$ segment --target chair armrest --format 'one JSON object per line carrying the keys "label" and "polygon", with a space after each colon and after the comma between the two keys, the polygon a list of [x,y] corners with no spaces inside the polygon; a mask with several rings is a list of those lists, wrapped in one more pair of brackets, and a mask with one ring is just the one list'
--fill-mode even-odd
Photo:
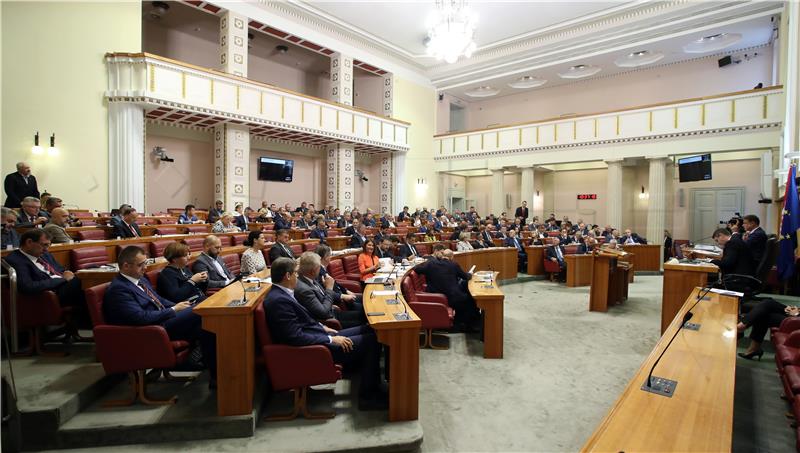
{"label": "chair armrest", "polygon": [[64,321],[64,310],[61,306],[58,297],[54,291],[47,290],[37,294],[24,294],[20,292],[17,293],[17,324],[20,328],[31,327],[35,327],[47,325],[61,325]]}
{"label": "chair armrest", "polygon": [[330,351],[326,346],[316,345],[297,347],[273,344],[263,346],[262,351],[273,389],[277,391],[307,386],[334,383],[339,379],[341,372],[335,365]]}
{"label": "chair armrest", "polygon": [[344,278],[347,280],[353,281],[359,283],[360,286],[361,279],[361,275],[359,274],[345,274]]}
{"label": "chair armrest", "polygon": [[327,327],[338,331],[342,329],[341,323],[336,319],[334,318],[330,318],[323,321],[322,322],[323,325],[327,326]]}
{"label": "chair armrest", "polygon": [[342,287],[356,294],[361,294],[363,291],[360,282],[349,280],[336,280],[337,283]]}
{"label": "chair armrest", "polygon": [[126,372],[150,368],[172,368],[177,364],[173,346],[165,329],[160,326],[126,326],[100,325],[93,328],[97,357],[103,364],[105,371],[110,374]]}
{"label": "chair armrest", "polygon": [[440,293],[416,292],[415,294],[418,301],[423,302],[437,303],[446,307],[449,306],[447,299],[445,295]]}
{"label": "chair armrest", "polygon": [[800,330],[796,330],[790,333],[784,343],[784,346],[795,348],[800,348]]}
{"label": "chair armrest", "polygon": [[447,307],[437,302],[410,302],[409,306],[420,318],[422,322],[422,328],[428,329],[437,328],[448,328],[452,326],[452,319],[449,314]]}
{"label": "chair armrest", "polygon": [[789,334],[795,331],[800,330],[800,317],[786,317],[782,322],[779,328],[780,332]]}

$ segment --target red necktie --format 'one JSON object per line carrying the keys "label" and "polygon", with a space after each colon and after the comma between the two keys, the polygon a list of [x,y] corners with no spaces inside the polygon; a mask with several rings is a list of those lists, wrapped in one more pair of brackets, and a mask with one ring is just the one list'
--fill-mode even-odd
{"label": "red necktie", "polygon": [[160,310],[162,310],[166,307],[160,302],[159,298],[150,291],[149,288],[140,281],[138,284],[145,292],[151,299]]}
{"label": "red necktie", "polygon": [[60,276],[63,275],[59,272],[51,265],[45,260],[40,257],[40,258],[37,259],[37,263],[38,263],[45,267],[46,270],[52,275],[56,275]]}
{"label": "red necktie", "polygon": [[134,224],[130,224],[128,225],[131,231],[134,236],[135,237],[139,237],[139,236],[136,230],[133,225]]}

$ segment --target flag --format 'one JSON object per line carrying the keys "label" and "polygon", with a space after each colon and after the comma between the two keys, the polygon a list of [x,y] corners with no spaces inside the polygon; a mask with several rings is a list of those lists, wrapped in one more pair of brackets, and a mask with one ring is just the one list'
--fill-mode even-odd
{"label": "flag", "polygon": [[795,271],[795,250],[797,246],[797,231],[800,226],[800,201],[798,197],[796,179],[796,166],[792,164],[789,170],[784,199],[780,232],[779,249],[777,264],[778,276],[780,280],[787,280],[792,277]]}

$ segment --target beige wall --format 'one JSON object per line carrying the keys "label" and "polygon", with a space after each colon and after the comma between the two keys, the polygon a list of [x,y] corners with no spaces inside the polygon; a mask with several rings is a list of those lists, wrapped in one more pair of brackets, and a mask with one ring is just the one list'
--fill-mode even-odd
{"label": "beige wall", "polygon": [[[297,153],[284,152],[278,151],[282,147],[260,140],[252,140],[251,144],[250,161],[250,205],[256,209],[260,206],[262,201],[278,204],[280,206],[288,202],[292,206],[297,206],[303,201],[314,203],[316,207],[322,206],[323,200],[323,185],[324,179],[322,157],[322,151],[310,149],[306,150],[297,150]],[[294,160],[293,181],[290,183],[258,180],[258,157],[268,157]]]}
{"label": "beige wall", "polygon": [[[145,143],[145,188],[146,212],[152,213],[164,211],[168,208],[179,208],[191,203],[205,210],[213,204],[213,145],[211,133],[195,132],[189,136],[181,136],[179,128],[168,128],[178,130],[171,134],[162,127],[152,132],[148,131]],[[175,162],[163,162],[151,156],[149,151],[157,146],[165,147],[168,157],[174,158]]]}
{"label": "beige wall", "polygon": [[[620,109],[635,106],[751,89],[761,81],[766,87],[772,79],[772,51],[768,45],[757,50],[759,56],[751,60],[719,68],[717,62],[718,57],[709,57],[694,61],[635,71],[621,75],[576,82],[549,88],[545,84],[543,88],[519,94],[469,103],[467,118],[468,129],[484,128],[493,125],[508,124],[556,117],[567,114],[587,114]],[[439,121],[437,133],[446,133],[445,122]]]}
{"label": "beige wall", "polygon": [[[2,13],[2,167],[3,174],[15,171],[15,163],[22,160],[29,161],[38,180],[40,190],[46,190],[64,199],[67,204],[96,209],[106,209],[108,202],[108,159],[107,110],[103,95],[106,85],[106,71],[103,55],[109,51],[139,52],[141,44],[141,4],[136,2],[15,2],[0,2]],[[49,135],[55,132],[60,155],[56,157],[32,156],[30,151],[35,131],[40,131],[41,145],[46,146]]]}
{"label": "beige wall", "polygon": [[383,78],[381,77],[356,68],[354,71],[354,106],[363,109],[383,115],[383,108],[382,102],[383,94]]}
{"label": "beige wall", "polygon": [[[395,80],[394,107],[394,118],[412,123],[408,132],[408,138],[410,149],[406,156],[405,163],[405,193],[400,195],[400,205],[405,204],[413,208],[425,206],[435,206],[439,196],[439,179],[434,170],[432,146],[433,140],[433,133],[436,122],[435,92],[432,87],[426,87],[396,76]],[[428,183],[427,190],[416,187],[416,178],[425,178]]]}

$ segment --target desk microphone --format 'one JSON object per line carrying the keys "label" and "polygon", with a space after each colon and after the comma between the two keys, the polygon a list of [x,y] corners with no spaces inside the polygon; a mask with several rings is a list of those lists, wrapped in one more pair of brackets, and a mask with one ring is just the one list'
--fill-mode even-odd
{"label": "desk microphone", "polygon": [[395,294],[396,300],[400,300],[403,306],[404,310],[402,314],[398,314],[397,312],[394,317],[398,320],[410,320],[410,317],[408,313],[408,307],[406,303],[403,298],[399,297],[399,293]]}

